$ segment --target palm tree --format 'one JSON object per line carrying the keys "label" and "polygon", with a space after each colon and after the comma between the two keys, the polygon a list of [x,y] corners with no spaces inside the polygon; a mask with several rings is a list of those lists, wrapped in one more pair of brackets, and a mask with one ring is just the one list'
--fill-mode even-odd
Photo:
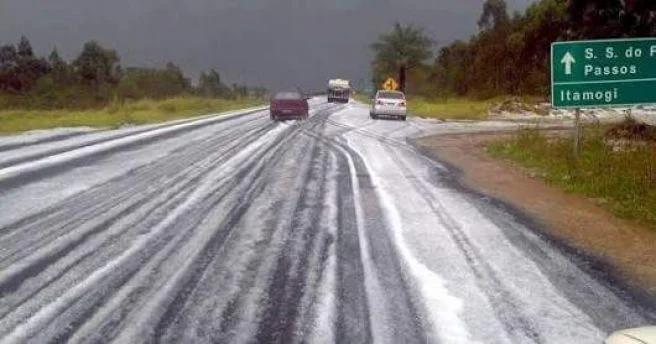
{"label": "palm tree", "polygon": [[408,70],[417,66],[432,56],[431,50],[432,42],[424,33],[423,29],[410,25],[406,26],[396,23],[392,31],[381,35],[376,42],[371,45],[375,53],[375,59],[373,65],[376,70],[393,70],[398,71],[398,78],[401,90],[405,93],[406,85],[406,74]]}

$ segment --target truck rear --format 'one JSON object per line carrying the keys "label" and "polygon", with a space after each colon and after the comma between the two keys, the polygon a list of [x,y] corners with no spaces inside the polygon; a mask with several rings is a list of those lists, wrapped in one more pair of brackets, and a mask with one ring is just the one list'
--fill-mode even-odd
{"label": "truck rear", "polygon": [[338,79],[329,80],[328,89],[328,94],[327,99],[329,103],[336,103],[334,102],[343,103],[348,103],[350,98],[351,92],[350,82],[348,80]]}

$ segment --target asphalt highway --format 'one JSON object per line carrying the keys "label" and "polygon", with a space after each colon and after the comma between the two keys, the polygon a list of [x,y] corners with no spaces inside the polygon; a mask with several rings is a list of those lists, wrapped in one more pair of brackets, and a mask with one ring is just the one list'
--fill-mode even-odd
{"label": "asphalt highway", "polygon": [[428,133],[486,129],[485,125],[440,123],[410,118],[406,121],[369,120],[368,109],[362,104],[328,104],[319,98],[313,100],[308,121],[272,122],[265,108],[156,125],[115,130],[54,133],[0,144],[0,343],[253,343],[599,343],[613,330],[655,323],[656,311],[623,289],[586,268],[586,260],[544,237],[536,226],[502,204],[459,186],[454,169],[423,155],[411,143],[411,138]]}

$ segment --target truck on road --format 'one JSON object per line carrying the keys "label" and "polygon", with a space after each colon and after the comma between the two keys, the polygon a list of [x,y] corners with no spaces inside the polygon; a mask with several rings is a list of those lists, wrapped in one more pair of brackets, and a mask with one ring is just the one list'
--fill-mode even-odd
{"label": "truck on road", "polygon": [[350,83],[348,80],[338,79],[330,79],[328,85],[328,94],[327,99],[329,103],[339,102],[340,103],[348,103],[350,98],[351,90]]}

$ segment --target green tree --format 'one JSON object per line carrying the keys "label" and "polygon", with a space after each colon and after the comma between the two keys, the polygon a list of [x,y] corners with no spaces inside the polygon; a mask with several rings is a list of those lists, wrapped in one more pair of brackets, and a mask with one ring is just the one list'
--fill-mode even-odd
{"label": "green tree", "polygon": [[9,91],[13,91],[18,87],[17,82],[15,78],[15,70],[18,64],[18,54],[15,46],[11,44],[0,46],[0,90]]}
{"label": "green tree", "polygon": [[441,49],[435,63],[435,81],[438,87],[438,91],[445,95],[453,94],[464,95],[469,91],[468,79],[469,75],[468,70],[472,60],[472,56],[469,45],[465,42],[461,41],[457,41]]}
{"label": "green tree", "polygon": [[511,19],[506,13],[506,7],[504,1],[488,0],[484,4],[480,21],[480,31],[467,42],[456,42],[441,49],[435,64],[435,80],[441,90],[447,93],[466,94],[485,97],[501,94],[546,94],[549,82],[549,49],[552,42],[568,37],[571,33],[568,22],[570,17],[568,10],[572,0],[540,0],[531,5],[524,14],[515,14]]}
{"label": "green tree", "polygon": [[255,87],[250,90],[251,95],[257,98],[264,98],[268,92],[268,91],[266,88],[262,87]]}
{"label": "green tree", "polygon": [[97,41],[92,41],[85,44],[83,50],[77,59],[73,63],[76,74],[80,77],[82,81],[95,86],[99,86],[107,83],[112,84],[118,82],[120,69],[118,64],[120,60],[115,50],[107,49],[103,48]]}
{"label": "green tree", "polygon": [[406,26],[396,23],[392,31],[381,35],[376,42],[371,45],[371,47],[375,53],[373,65],[374,73],[374,78],[377,85],[380,81],[380,73],[385,71],[390,72],[394,71],[398,73],[399,84],[402,91],[406,91],[406,77],[408,70],[416,67],[431,57],[432,41],[424,34],[423,29],[411,25]]}
{"label": "green tree", "polygon": [[19,43],[18,44],[17,49],[17,53],[19,57],[24,58],[34,58],[34,52],[30,42],[29,41],[25,36],[22,36]]}
{"label": "green tree", "polygon": [[49,72],[49,65],[44,59],[36,57],[28,39],[23,36],[17,46],[7,45],[0,47],[0,89],[7,91],[14,92],[24,93],[30,90],[35,85],[37,80]]}
{"label": "green tree", "polygon": [[571,23],[570,25],[572,38],[605,38],[621,36],[622,30],[620,19],[623,8],[622,0],[574,0],[568,2],[568,7],[567,9]]}
{"label": "green tree", "polygon": [[67,62],[59,55],[58,51],[55,47],[47,59],[50,65],[52,77],[55,83],[61,85],[68,84],[72,82],[70,72],[70,68]]}
{"label": "green tree", "polygon": [[569,16],[569,30],[571,38],[583,39],[623,37],[652,36],[656,34],[656,3],[652,0],[571,0],[566,3]]}
{"label": "green tree", "polygon": [[200,77],[199,82],[198,90],[201,95],[208,97],[225,97],[229,96],[229,90],[227,86],[223,84],[219,73],[216,70],[212,69],[207,73],[202,73]]}
{"label": "green tree", "polygon": [[249,89],[248,87],[244,85],[240,85],[236,83],[233,83],[231,91],[232,95],[239,98],[240,97],[247,97],[249,94]]}
{"label": "green tree", "polygon": [[517,71],[521,75],[520,88],[523,92],[533,94],[547,94],[550,81],[550,74],[549,55],[551,43],[567,37],[568,18],[566,8],[568,0],[543,0],[529,6],[522,20],[515,29],[515,34],[521,37],[522,43],[517,58],[523,63],[516,63]]}
{"label": "green tree", "polygon": [[172,62],[168,62],[165,70],[167,74],[168,78],[170,78],[171,84],[175,84],[178,87],[185,91],[191,88],[191,83],[189,79],[185,77],[184,73],[181,68]]}
{"label": "green tree", "polygon": [[656,1],[650,0],[627,0],[625,3],[625,14],[623,22],[625,27],[631,27],[631,33],[635,36],[656,36]]}
{"label": "green tree", "polygon": [[504,0],[486,0],[483,6],[483,11],[480,18],[479,17],[478,25],[482,30],[494,28],[508,23],[509,19],[507,11],[507,6]]}
{"label": "green tree", "polygon": [[133,99],[148,98],[161,99],[180,95],[190,90],[190,82],[184,75],[181,69],[173,63],[168,63],[165,69],[129,68],[126,70],[119,84],[117,92],[118,96],[122,99]]}

